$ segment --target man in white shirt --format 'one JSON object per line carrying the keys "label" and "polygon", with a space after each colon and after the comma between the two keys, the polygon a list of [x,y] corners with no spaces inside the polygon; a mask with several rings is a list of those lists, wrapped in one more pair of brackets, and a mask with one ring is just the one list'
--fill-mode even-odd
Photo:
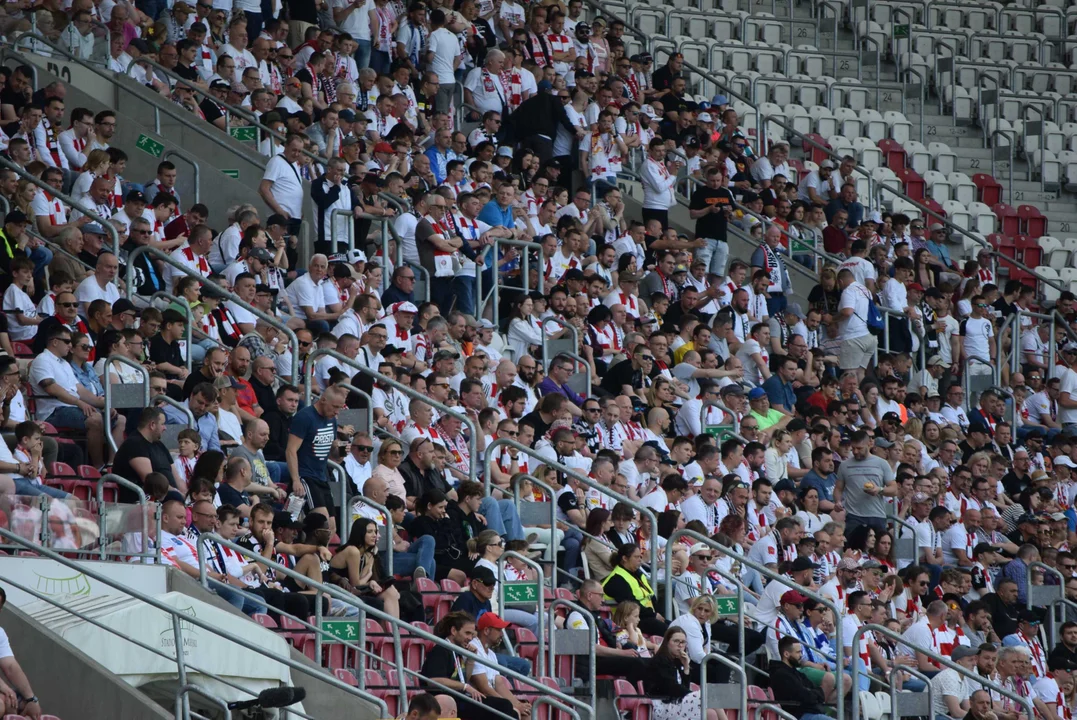
{"label": "man in white shirt", "polygon": [[976,533],[980,525],[980,510],[970,507],[963,512],[962,523],[956,523],[944,534],[942,547],[944,564],[970,568],[973,564],[973,550],[977,543]]}
{"label": "man in white shirt", "polygon": [[1062,426],[1064,432],[1073,429],[1077,424],[1077,343],[1070,342],[1062,349],[1061,358],[1069,366],[1060,375],[1060,383],[1058,399],[1058,421]]}
{"label": "man in white shirt", "polygon": [[663,229],[669,226],[668,211],[675,203],[674,190],[677,180],[676,165],[671,169],[665,161],[666,151],[665,139],[656,138],[651,141],[642,173],[642,181],[644,194],[643,211],[643,222],[655,219],[661,222]]}
{"label": "man in white shirt", "polygon": [[770,145],[767,155],[757,159],[751,169],[751,176],[763,189],[770,188],[771,181],[775,175],[780,175],[790,179],[790,169],[787,161],[789,150],[789,145],[781,141]]}
{"label": "man in white shirt", "polygon": [[267,162],[266,169],[258,189],[259,194],[273,212],[281,215],[289,220],[289,234],[295,235],[299,233],[304,194],[301,172],[298,161],[304,146],[304,139],[298,135],[290,135],[286,141],[283,153],[273,157]]}
{"label": "man in white shirt", "polygon": [[993,365],[996,353],[996,344],[993,340],[995,334],[993,321],[990,315],[991,307],[984,296],[978,294],[972,298],[972,314],[959,324],[965,357],[975,361],[968,363],[969,373],[975,375],[991,374],[994,370]]}
{"label": "man in white shirt", "polygon": [[507,107],[505,100],[505,89],[501,81],[500,73],[504,65],[505,58],[504,53],[497,49],[493,49],[487,52],[486,61],[483,67],[473,69],[467,76],[464,84],[465,102],[474,107],[481,113],[491,112],[504,113]]}
{"label": "man in white shirt", "polygon": [[308,328],[320,332],[329,332],[329,321],[335,321],[340,314],[327,311],[324,292],[321,283],[325,280],[328,268],[328,258],[324,255],[316,254],[311,257],[307,273],[299,277],[288,286],[287,291],[297,317],[306,321]]}
{"label": "man in white shirt", "polygon": [[87,315],[89,304],[95,300],[104,299],[111,305],[120,299],[119,289],[114,282],[119,268],[118,258],[112,252],[104,251],[97,258],[95,272],[80,283],[77,289],[76,294],[80,304],[80,311],[83,315]]}
{"label": "man in white shirt", "polygon": [[842,291],[839,306],[839,330],[841,342],[839,365],[843,372],[854,372],[859,380],[863,379],[866,368],[873,359],[878,343],[877,338],[869,332],[867,324],[869,310],[870,292],[867,287],[855,280],[853,271],[848,268],[842,268],[838,274],[838,285]]}
{"label": "man in white shirt", "polygon": [[798,185],[798,199],[816,206],[825,207],[830,201],[829,193],[831,176],[835,167],[833,161],[828,159],[819,164],[819,169],[808,173]]}
{"label": "man in white shirt", "polygon": [[439,87],[435,100],[435,108],[437,112],[448,112],[455,92],[455,70],[460,67],[463,59],[460,40],[456,33],[445,27],[447,20],[445,12],[440,9],[435,9],[430,14],[429,20],[432,31],[428,40],[428,49],[433,55],[428,68],[438,75]]}

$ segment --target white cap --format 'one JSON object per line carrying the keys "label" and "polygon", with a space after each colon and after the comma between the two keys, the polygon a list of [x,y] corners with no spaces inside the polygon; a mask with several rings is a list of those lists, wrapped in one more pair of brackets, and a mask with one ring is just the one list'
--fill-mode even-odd
{"label": "white cap", "polygon": [[403,312],[417,313],[417,307],[412,303],[408,301],[402,301],[391,306],[391,311],[393,314]]}
{"label": "white cap", "polygon": [[347,257],[347,262],[350,264],[354,264],[362,262],[367,262],[367,256],[362,250],[354,249],[348,252]]}
{"label": "white cap", "polygon": [[697,122],[709,123],[713,123],[714,121],[712,117],[709,113],[705,112],[698,115]]}

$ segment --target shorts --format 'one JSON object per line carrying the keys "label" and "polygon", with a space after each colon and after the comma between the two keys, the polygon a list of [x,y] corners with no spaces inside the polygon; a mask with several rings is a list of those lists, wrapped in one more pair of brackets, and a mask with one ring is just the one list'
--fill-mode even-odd
{"label": "shorts", "polygon": [[55,409],[48,417],[46,421],[58,428],[82,430],[86,430],[86,416],[80,408],[75,406],[66,406]]}
{"label": "shorts", "polygon": [[856,338],[842,341],[839,358],[839,366],[841,370],[852,370],[860,368],[866,369],[872,360],[878,345],[878,339],[870,333]]}
{"label": "shorts", "polygon": [[797,670],[803,675],[816,687],[820,687],[827,672],[827,671],[818,668],[806,667],[802,667]]}
{"label": "shorts", "polygon": [[330,517],[335,517],[336,506],[329,485],[320,480],[312,478],[301,478],[301,482],[305,490],[306,504],[306,509],[311,510],[321,507],[325,507]]}

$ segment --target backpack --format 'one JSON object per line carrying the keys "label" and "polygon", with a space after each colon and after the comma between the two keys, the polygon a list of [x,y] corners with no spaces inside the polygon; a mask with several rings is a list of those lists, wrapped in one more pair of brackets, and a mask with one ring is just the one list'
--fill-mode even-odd
{"label": "backpack", "polygon": [[876,336],[883,336],[885,332],[885,319],[873,300],[869,298],[868,303],[867,317],[865,322],[870,333]]}

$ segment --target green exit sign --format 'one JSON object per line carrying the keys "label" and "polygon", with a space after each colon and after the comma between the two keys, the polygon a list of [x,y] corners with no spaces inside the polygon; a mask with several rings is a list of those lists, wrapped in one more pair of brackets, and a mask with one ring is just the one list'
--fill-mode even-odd
{"label": "green exit sign", "polygon": [[239,180],[240,175],[239,170],[235,169],[221,169],[221,173],[233,179]]}
{"label": "green exit sign", "polygon": [[257,138],[256,129],[255,127],[234,127],[230,128],[230,135],[239,142],[255,142]]}
{"label": "green exit sign", "polygon": [[323,636],[322,643],[334,643],[340,641],[345,641],[353,643],[357,642],[359,638],[359,626],[357,621],[343,620],[323,620],[321,624],[321,629],[326,633],[330,634],[332,637]]}
{"label": "green exit sign", "polygon": [[144,134],[140,134],[136,143],[136,147],[150,155],[156,158],[160,158],[164,151],[164,144],[155,140],[149,136]]}
{"label": "green exit sign", "polygon": [[732,437],[735,431],[733,425],[716,425],[714,426],[705,426],[703,429],[703,433],[715,437],[717,445],[719,445],[731,437]]}
{"label": "green exit sign", "polygon": [[739,614],[740,610],[740,601],[735,597],[715,597],[719,617],[720,616],[734,616]]}
{"label": "green exit sign", "polygon": [[895,24],[892,28],[892,35],[894,39],[907,39],[910,35],[911,26],[908,24]]}
{"label": "green exit sign", "polygon": [[504,595],[505,603],[537,603],[540,598],[538,582],[521,582],[519,583],[504,583]]}

